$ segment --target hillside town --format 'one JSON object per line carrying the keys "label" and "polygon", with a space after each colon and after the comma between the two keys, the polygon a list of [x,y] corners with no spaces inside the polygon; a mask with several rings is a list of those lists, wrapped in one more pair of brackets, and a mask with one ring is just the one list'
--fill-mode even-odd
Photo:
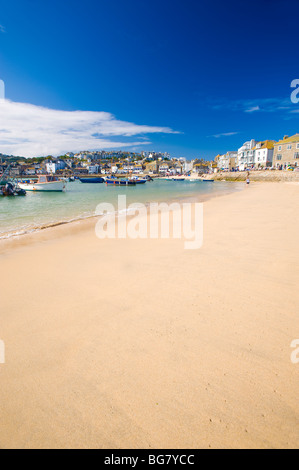
{"label": "hillside town", "polygon": [[14,178],[33,177],[45,173],[63,176],[101,175],[116,174],[120,175],[131,174],[147,174],[157,176],[199,174],[210,174],[220,172],[240,172],[252,170],[295,170],[299,169],[299,132],[290,137],[286,136],[277,141],[272,140],[258,141],[254,139],[247,141],[237,150],[229,151],[222,155],[218,154],[214,160],[210,161],[203,158],[195,158],[190,161],[183,157],[179,158],[172,157],[167,153],[143,151],[139,153],[119,151],[82,151],[75,154],[70,152],[58,157],[51,156],[31,158],[17,157],[0,154],[0,175],[8,170],[9,176]]}

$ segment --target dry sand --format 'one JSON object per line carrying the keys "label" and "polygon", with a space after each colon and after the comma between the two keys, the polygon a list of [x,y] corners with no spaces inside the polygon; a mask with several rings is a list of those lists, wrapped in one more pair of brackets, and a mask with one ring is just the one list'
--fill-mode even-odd
{"label": "dry sand", "polygon": [[298,365],[292,364],[290,342],[299,336],[298,308],[299,258],[298,244],[299,222],[299,184],[252,184],[242,192],[212,199],[204,204],[204,245],[200,250],[186,251],[181,240],[98,240],[94,233],[94,221],[51,229],[21,240],[15,247],[2,243],[1,266],[1,302],[0,337],[6,344],[6,364],[0,364],[0,448],[233,448],[278,448],[299,447]]}

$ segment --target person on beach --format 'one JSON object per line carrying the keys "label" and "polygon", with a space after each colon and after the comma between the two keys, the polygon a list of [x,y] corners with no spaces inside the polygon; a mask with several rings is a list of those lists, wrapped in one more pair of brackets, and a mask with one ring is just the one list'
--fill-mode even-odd
{"label": "person on beach", "polygon": [[246,184],[249,184],[250,182],[249,176],[249,172],[247,172],[247,175]]}

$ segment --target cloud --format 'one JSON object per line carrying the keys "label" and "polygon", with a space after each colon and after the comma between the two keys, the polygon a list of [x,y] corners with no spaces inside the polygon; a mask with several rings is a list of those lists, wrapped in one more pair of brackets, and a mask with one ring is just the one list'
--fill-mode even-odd
{"label": "cloud", "polygon": [[228,132],[224,133],[221,133],[208,136],[206,137],[211,137],[218,138],[222,137],[231,136],[239,134],[239,132]]}
{"label": "cloud", "polygon": [[5,27],[4,26],[0,24],[0,33],[5,33],[6,31]]}
{"label": "cloud", "polygon": [[257,111],[260,111],[260,106],[254,106],[250,107],[251,108],[245,110],[245,112],[250,113]]}
{"label": "cloud", "polygon": [[[129,122],[117,120],[113,115],[107,112],[75,111],[65,111],[50,109],[29,104],[12,102],[13,101],[5,100],[0,102],[0,153],[27,157],[51,155],[55,156],[63,154],[68,151],[93,150],[119,148],[147,144],[151,142],[146,139],[145,134],[161,133],[172,134],[179,133],[167,127],[160,127],[134,124]],[[137,140],[135,136],[140,136]]]}
{"label": "cloud", "polygon": [[277,112],[288,112],[291,108],[291,102],[289,97],[287,98],[267,98],[255,99],[233,100],[224,99],[215,101],[210,103],[211,107],[216,110],[224,110],[237,111],[249,113],[252,113],[257,111],[262,112],[272,113]]}

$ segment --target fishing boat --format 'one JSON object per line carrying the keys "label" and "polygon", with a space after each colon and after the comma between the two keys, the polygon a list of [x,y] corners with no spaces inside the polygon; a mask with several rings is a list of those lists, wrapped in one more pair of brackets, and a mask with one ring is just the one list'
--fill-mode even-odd
{"label": "fishing boat", "polygon": [[26,191],[23,189],[22,189],[16,184],[12,182],[6,182],[6,184],[2,185],[1,184],[0,192],[0,196],[24,196],[26,195]]}
{"label": "fishing boat", "polygon": [[106,181],[106,185],[123,186],[135,186],[136,184],[136,182],[134,180],[124,179],[111,178],[107,178]]}
{"label": "fishing boat", "polygon": [[132,180],[133,181],[137,184],[145,184],[147,181],[147,179],[143,178],[133,177]]}
{"label": "fishing boat", "polygon": [[58,177],[51,175],[39,175],[37,182],[31,181],[25,181],[19,182],[19,187],[26,191],[51,192],[60,192],[65,191],[66,187],[66,183],[58,179]]}
{"label": "fishing boat", "polygon": [[100,177],[88,177],[84,178],[79,178],[80,182],[83,183],[94,183],[92,184],[99,183],[104,183],[104,178]]}

